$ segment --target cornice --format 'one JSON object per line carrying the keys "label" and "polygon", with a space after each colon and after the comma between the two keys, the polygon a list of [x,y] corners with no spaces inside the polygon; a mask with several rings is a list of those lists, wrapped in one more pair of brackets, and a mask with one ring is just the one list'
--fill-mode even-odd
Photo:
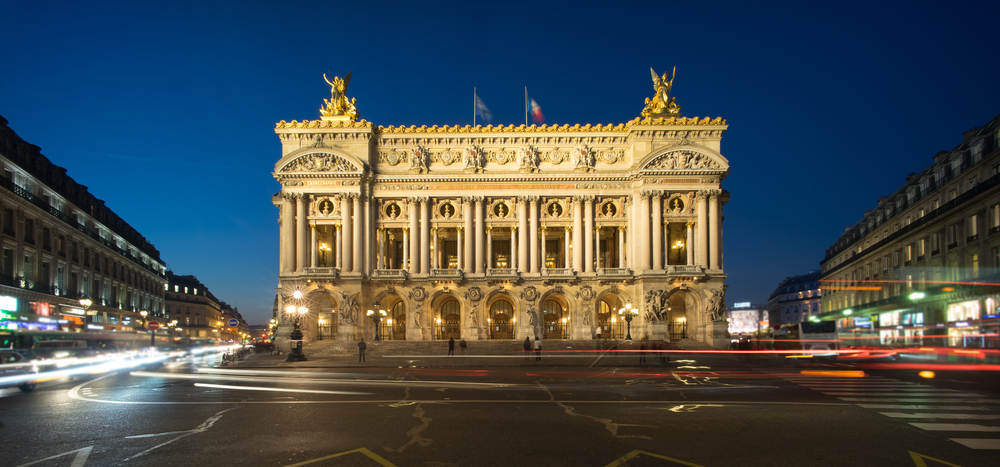
{"label": "cornice", "polygon": [[494,125],[436,126],[375,126],[370,122],[363,120],[357,122],[321,120],[308,120],[287,122],[283,120],[277,123],[275,130],[286,129],[372,129],[375,134],[436,134],[447,133],[470,134],[523,133],[594,133],[625,132],[634,126],[654,127],[665,126],[726,126],[726,121],[720,117],[713,118],[707,117],[673,117],[666,119],[637,118],[625,123],[616,124],[534,125]]}

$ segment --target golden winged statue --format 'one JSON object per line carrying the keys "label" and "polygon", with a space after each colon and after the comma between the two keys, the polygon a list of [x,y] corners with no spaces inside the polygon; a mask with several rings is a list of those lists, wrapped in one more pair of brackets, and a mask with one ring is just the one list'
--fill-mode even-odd
{"label": "golden winged statue", "polygon": [[652,68],[650,69],[654,86],[655,94],[652,99],[646,97],[645,106],[641,113],[644,118],[666,118],[680,116],[680,106],[676,104],[676,97],[671,98],[669,94],[672,88],[673,82],[676,75],[676,65],[673,70],[673,76],[669,76],[668,73],[664,73],[661,78]]}
{"label": "golden winged statue", "polygon": [[335,119],[335,117],[346,118],[353,122],[357,120],[358,115],[355,98],[348,100],[346,96],[346,91],[352,75],[353,71],[351,71],[342,79],[335,75],[332,81],[323,73],[324,80],[331,86],[331,99],[324,99],[325,106],[320,109],[321,115],[325,119]]}

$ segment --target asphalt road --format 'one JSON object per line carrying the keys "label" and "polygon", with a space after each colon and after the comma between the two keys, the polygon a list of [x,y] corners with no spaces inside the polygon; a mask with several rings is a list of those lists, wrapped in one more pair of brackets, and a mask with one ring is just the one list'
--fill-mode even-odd
{"label": "asphalt road", "polygon": [[347,358],[286,364],[272,356],[253,357],[238,365],[219,368],[217,358],[177,362],[140,372],[101,375],[42,383],[31,394],[8,388],[0,391],[0,466],[172,466],[176,465],[349,466],[756,466],[993,466],[1000,451],[1000,391],[994,374],[938,372],[937,379],[919,378],[914,370],[868,372],[865,378],[845,377],[852,368],[693,355],[667,364],[635,365],[632,358],[600,361],[547,358],[538,363],[520,358],[470,359],[414,356],[382,359],[360,365]]}

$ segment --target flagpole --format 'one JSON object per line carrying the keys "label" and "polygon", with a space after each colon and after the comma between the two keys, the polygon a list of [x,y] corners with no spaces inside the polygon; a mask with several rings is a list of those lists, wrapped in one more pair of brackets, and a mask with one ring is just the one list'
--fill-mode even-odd
{"label": "flagpole", "polygon": [[476,87],[474,87],[474,120],[473,127],[477,126],[476,125],[476,96],[477,98],[476,91]]}
{"label": "flagpole", "polygon": [[526,89],[526,85],[525,88],[525,126],[529,125],[528,124],[528,97]]}

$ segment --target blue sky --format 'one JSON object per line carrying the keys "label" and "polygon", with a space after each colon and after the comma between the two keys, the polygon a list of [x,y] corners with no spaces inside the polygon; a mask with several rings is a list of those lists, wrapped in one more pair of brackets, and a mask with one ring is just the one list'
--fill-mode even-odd
{"label": "blue sky", "polygon": [[686,116],[724,117],[730,125],[721,147],[733,170],[722,186],[733,194],[724,211],[727,302],[763,302],[781,279],[817,268],[826,248],[882,196],[898,190],[907,175],[931,164],[933,154],[959,144],[962,133],[1000,114],[1000,43],[994,33],[1000,11],[998,2],[488,2],[332,2],[320,1],[28,2],[0,0],[2,55],[0,111],[14,129],[149,239],[176,274],[193,274],[254,324],[270,319],[278,257],[278,212],[269,199],[281,188],[270,175],[281,149],[273,127],[280,120],[314,119],[329,90],[321,75],[354,73],[348,94],[357,99],[361,117],[380,125],[471,124],[473,86],[495,115],[494,123],[523,123],[523,86],[542,107],[548,123],[621,123],[637,117],[652,89],[648,69],[678,68],[673,93]]}

